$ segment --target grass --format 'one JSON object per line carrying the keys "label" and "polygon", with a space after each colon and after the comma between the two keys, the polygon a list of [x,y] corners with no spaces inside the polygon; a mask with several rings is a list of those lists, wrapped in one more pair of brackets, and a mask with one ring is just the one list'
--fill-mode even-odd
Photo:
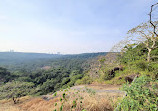
{"label": "grass", "polygon": [[[103,93],[105,92],[99,93],[91,93],[94,88],[95,90],[100,89],[104,89],[104,86],[100,86],[100,88],[98,84],[98,86],[90,86],[90,88],[88,87],[86,91],[74,90],[70,89],[65,91],[58,91],[55,95],[53,94],[48,96],[50,96],[54,98],[48,101],[44,100],[40,97],[26,97],[20,98],[20,103],[16,104],[17,105],[13,104],[12,100],[1,100],[0,103],[0,111],[54,111],[55,109],[58,111],[60,111],[60,109],[63,103],[63,111],[71,111],[71,108],[72,110],[73,111],[83,111],[84,108],[85,110],[86,111],[111,111],[115,110],[113,108],[118,98],[122,96],[118,94]],[[65,93],[64,97],[65,97],[65,101],[64,99],[61,101],[60,100],[63,96],[64,92]],[[72,108],[72,105],[73,107],[75,103],[76,106],[74,107]],[[114,91],[116,88],[117,87],[114,87]],[[111,88],[109,87],[109,89],[113,89]],[[92,87],[93,89],[91,89]],[[90,89],[91,91],[89,91]]]}
{"label": "grass", "polygon": [[[87,111],[113,111],[113,108],[111,104],[110,97],[103,95],[95,95],[97,94],[93,95],[89,94],[89,92],[82,92],[74,91],[72,92],[68,92],[66,96],[66,101],[64,102],[63,109],[65,109],[62,111],[70,111],[72,108],[72,111],[82,111],[84,109]],[[57,109],[57,111],[59,111],[61,106],[63,103],[63,102],[59,101],[57,102],[58,106],[54,107],[53,110]],[[75,100],[75,103],[76,105],[73,109],[72,107],[74,103]]]}
{"label": "grass", "polygon": [[0,101],[0,111],[52,111],[53,106],[57,99],[49,100],[51,101],[46,101],[39,97],[29,97],[29,99],[24,98],[20,98],[20,103],[16,104],[12,104],[14,103],[10,100],[6,100]]}
{"label": "grass", "polygon": [[[0,111],[24,111],[21,109],[20,108],[18,105],[18,104],[14,104],[12,100],[10,99],[6,100],[1,100],[0,103]],[[20,100],[19,104],[22,104],[22,103],[30,100],[32,98],[28,96],[24,96],[26,97],[21,97]]]}

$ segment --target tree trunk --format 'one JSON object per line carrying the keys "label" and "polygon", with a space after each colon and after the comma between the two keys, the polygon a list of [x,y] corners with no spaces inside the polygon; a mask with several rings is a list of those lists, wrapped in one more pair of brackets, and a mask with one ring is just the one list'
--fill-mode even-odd
{"label": "tree trunk", "polygon": [[151,53],[151,49],[148,49],[148,53],[147,60],[149,63],[151,59],[150,55]]}
{"label": "tree trunk", "polygon": [[15,97],[12,97],[12,99],[15,105],[16,104],[19,102],[19,99]]}
{"label": "tree trunk", "polygon": [[15,105],[17,103],[16,100],[17,99],[13,97],[12,99]]}

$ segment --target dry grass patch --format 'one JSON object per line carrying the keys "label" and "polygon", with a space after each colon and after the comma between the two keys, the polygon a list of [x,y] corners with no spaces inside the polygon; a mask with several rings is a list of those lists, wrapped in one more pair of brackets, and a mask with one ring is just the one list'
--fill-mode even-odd
{"label": "dry grass patch", "polygon": [[60,98],[55,98],[51,100],[47,101],[42,99],[43,98],[36,98],[32,99],[32,100],[19,105],[20,108],[27,111],[52,111],[53,107],[54,107],[54,103],[60,100],[58,99]]}
{"label": "dry grass patch", "polygon": [[[47,95],[48,98],[52,98],[51,99],[47,101],[47,100],[42,99],[42,97],[24,97],[20,98],[20,102],[17,104],[13,104],[13,101],[11,100],[6,100],[0,101],[0,111],[54,111],[56,108],[56,111],[60,111],[62,105],[62,111],[103,111],[112,111],[114,110],[113,107],[118,98],[122,96],[121,94],[117,93],[111,93],[101,92],[93,93],[96,91],[92,89],[91,88],[97,89],[100,90],[105,88],[105,86],[99,86],[101,87],[95,86],[90,86],[92,87],[90,88],[88,87],[83,87],[83,89],[75,90],[77,89],[69,89],[62,91],[58,91],[56,95],[54,97],[53,93],[52,95]],[[106,89],[113,89],[113,90],[117,89],[117,87],[113,87],[113,88],[110,87]]]}
{"label": "dry grass patch", "polygon": [[69,92],[62,92],[63,94],[65,93],[66,95],[64,100],[61,95],[60,96],[63,100],[58,102],[57,101],[57,106],[56,106],[52,109],[55,110],[60,111],[60,110],[63,105],[63,111],[84,111],[82,110],[89,111],[113,111],[113,108],[111,102],[112,102],[110,98],[110,96],[101,96],[97,94],[91,94],[86,92],[80,91],[73,91]]}
{"label": "dry grass patch", "polygon": [[27,96],[23,97],[22,97],[18,100],[20,100],[18,104],[15,104],[14,104],[12,99],[2,100],[0,100],[0,111],[24,111],[21,109],[20,108],[18,105],[19,104],[23,104],[22,103],[27,101],[31,99],[31,97]]}
{"label": "dry grass patch", "polygon": [[6,105],[0,105],[0,111],[23,111],[18,108],[19,107],[14,106],[7,104],[9,105],[4,104]]}

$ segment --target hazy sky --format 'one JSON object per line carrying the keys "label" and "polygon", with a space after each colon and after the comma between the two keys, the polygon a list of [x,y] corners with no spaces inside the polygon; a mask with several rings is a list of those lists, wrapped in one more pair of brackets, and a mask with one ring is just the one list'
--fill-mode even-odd
{"label": "hazy sky", "polygon": [[88,52],[96,52],[109,51],[111,47],[125,37],[127,31],[133,27],[138,25],[143,22],[149,20],[148,14],[150,10],[150,5],[158,0],[0,0],[0,51],[6,51],[12,49],[16,51],[29,52],[38,52],[53,53],[60,52],[64,54],[68,54]]}

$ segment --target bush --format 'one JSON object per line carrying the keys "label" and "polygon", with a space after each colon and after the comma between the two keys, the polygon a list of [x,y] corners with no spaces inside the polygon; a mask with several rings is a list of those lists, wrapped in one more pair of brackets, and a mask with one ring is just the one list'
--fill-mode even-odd
{"label": "bush", "polygon": [[59,82],[57,80],[51,79],[52,80],[48,80],[45,82],[40,86],[40,90],[41,94],[46,94],[55,90],[54,89],[55,85]]}
{"label": "bush", "polygon": [[90,84],[94,81],[88,76],[84,76],[83,78],[76,81],[76,84],[80,85],[81,84]]}
{"label": "bush", "polygon": [[122,90],[127,92],[127,96],[126,97],[122,99],[120,103],[121,103],[118,107],[119,110],[122,111],[122,110],[125,111],[130,111],[128,110],[133,111],[157,111],[158,109],[158,87],[156,87],[157,82],[153,81],[152,80],[152,79],[146,76],[142,76],[142,77],[137,78],[134,83],[130,84],[132,85],[130,87],[128,83],[123,86]]}
{"label": "bush", "polygon": [[34,85],[35,84],[30,82],[26,82],[12,81],[14,82],[9,82],[0,87],[0,99],[7,99],[12,98],[15,104],[17,103],[18,98],[22,97],[23,96],[30,95],[35,93]]}
{"label": "bush", "polygon": [[154,74],[154,78],[158,78],[158,63],[153,63],[149,64],[149,71],[152,71]]}
{"label": "bush", "polygon": [[148,70],[148,63],[146,61],[140,60],[135,62],[135,66],[139,69],[143,70],[144,72],[147,68]]}

